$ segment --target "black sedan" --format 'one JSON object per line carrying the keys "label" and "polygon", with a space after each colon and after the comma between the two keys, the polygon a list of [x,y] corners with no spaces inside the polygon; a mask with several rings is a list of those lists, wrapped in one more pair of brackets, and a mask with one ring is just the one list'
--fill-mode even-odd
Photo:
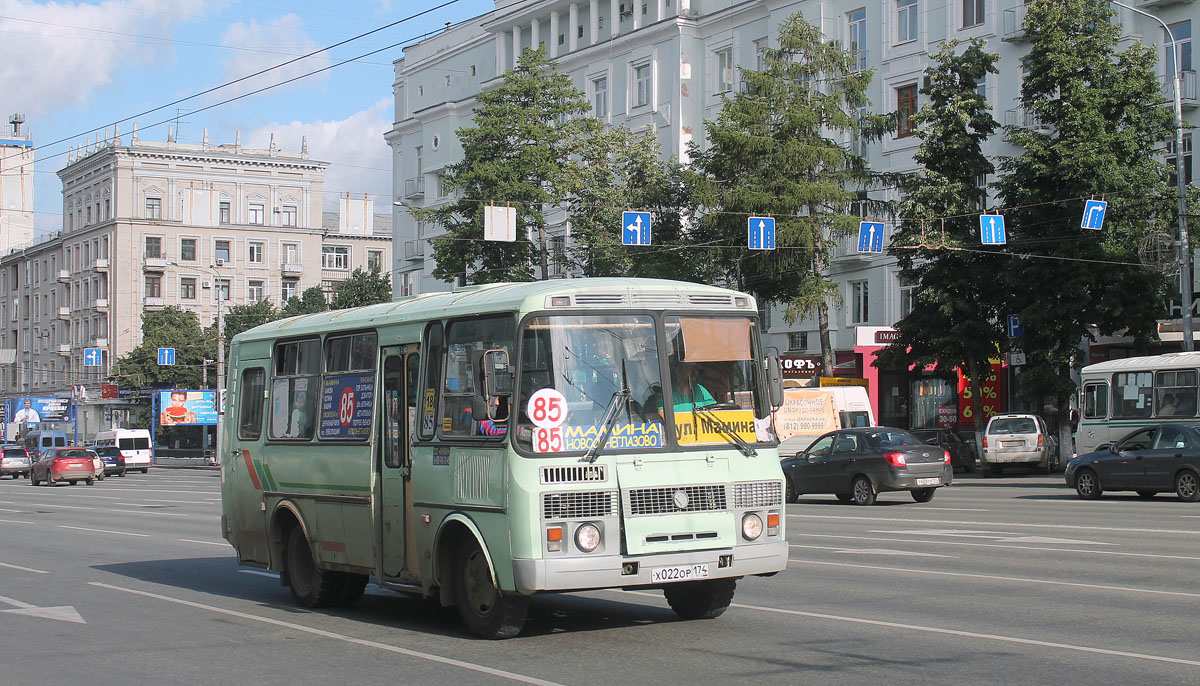
{"label": "black sedan", "polygon": [[873,504],[879,492],[908,490],[916,502],[927,502],[932,499],[937,488],[951,483],[953,478],[950,453],[942,448],[928,444],[904,430],[881,427],[869,427],[842,430],[821,436],[804,451],[782,461],[789,503],[794,502],[800,494],[829,493],[836,495],[840,501],[863,505]]}
{"label": "black sedan", "polygon": [[975,449],[957,431],[947,428],[936,428],[932,429],[911,429],[912,434],[932,445],[940,446],[951,454],[951,465],[956,469],[961,469],[965,472],[970,473],[975,471],[977,459]]}
{"label": "black sedan", "polygon": [[114,446],[108,446],[104,447],[93,447],[92,450],[98,454],[103,463],[105,476],[116,475],[123,477],[127,474],[124,457],[118,447]]}
{"label": "black sedan", "polygon": [[1137,429],[1114,443],[1107,449],[1078,456],[1068,462],[1065,472],[1066,485],[1075,489],[1080,498],[1097,499],[1106,491],[1134,491],[1143,498],[1150,498],[1160,492],[1174,492],[1182,500],[1189,502],[1200,502],[1200,427],[1175,424],[1158,424]]}

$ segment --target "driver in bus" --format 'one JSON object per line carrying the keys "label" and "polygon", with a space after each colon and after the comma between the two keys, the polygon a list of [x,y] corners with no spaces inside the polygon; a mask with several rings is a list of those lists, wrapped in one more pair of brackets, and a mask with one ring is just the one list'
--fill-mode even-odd
{"label": "driver in bus", "polygon": [[[698,381],[699,369],[694,363],[682,362],[675,366],[671,373],[673,381],[673,408],[676,413],[685,413],[693,411],[697,407],[705,407],[715,405],[716,401],[708,389]],[[661,399],[659,399],[658,414],[664,416]]]}

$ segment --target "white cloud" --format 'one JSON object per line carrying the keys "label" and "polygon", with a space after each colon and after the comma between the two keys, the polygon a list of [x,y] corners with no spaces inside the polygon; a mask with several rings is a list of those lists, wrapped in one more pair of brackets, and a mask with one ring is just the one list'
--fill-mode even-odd
{"label": "white cloud", "polygon": [[[320,46],[310,38],[304,30],[302,18],[294,14],[287,14],[261,24],[255,20],[232,24],[220,38],[220,45],[244,49],[232,51],[226,61],[224,69],[226,80],[230,81],[255,73],[317,50]],[[233,90],[243,93],[299,76],[330,64],[327,53],[323,51],[313,56],[238,84]],[[310,86],[315,82],[327,80],[328,71],[297,81],[294,85]],[[222,91],[224,98],[230,94]]]}
{"label": "white cloud", "polygon": [[128,63],[149,62],[171,48],[168,42],[148,40],[144,36],[170,37],[178,24],[199,18],[215,4],[203,0],[110,0],[97,4],[43,4],[26,0],[0,0],[0,37],[0,91],[6,94],[6,106],[27,113],[31,118],[42,117],[60,108],[83,105],[97,89],[111,82],[116,72]]}
{"label": "white cloud", "polygon": [[295,121],[285,124],[268,124],[249,133],[245,145],[255,148],[268,148],[271,134],[275,134],[277,147],[283,150],[299,151],[303,135],[308,137],[310,158],[331,163],[326,172],[324,183],[324,204],[327,209],[336,208],[337,198],[348,191],[353,196],[361,197],[363,193],[369,193],[374,200],[376,212],[389,212],[388,200],[391,194],[391,152],[382,135],[391,127],[391,111],[393,100],[386,98],[342,120],[303,122]]}

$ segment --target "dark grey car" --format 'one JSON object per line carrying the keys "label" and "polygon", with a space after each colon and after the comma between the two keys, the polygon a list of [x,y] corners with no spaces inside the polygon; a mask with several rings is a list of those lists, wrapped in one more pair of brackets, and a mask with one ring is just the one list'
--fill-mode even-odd
{"label": "dark grey car", "polygon": [[805,451],[782,461],[788,501],[793,502],[802,494],[835,494],[840,501],[864,505],[873,504],[879,492],[908,490],[918,503],[931,500],[937,488],[952,483],[953,473],[949,452],[939,447],[928,444],[904,430],[881,427],[844,429],[817,438]]}
{"label": "dark grey car", "polygon": [[1080,498],[1091,499],[1099,498],[1104,491],[1134,491],[1143,498],[1151,498],[1160,492],[1174,492],[1182,501],[1200,502],[1200,427],[1175,424],[1161,424],[1140,428],[1126,435],[1107,449],[1078,456],[1068,462],[1065,472],[1066,486],[1075,488]]}

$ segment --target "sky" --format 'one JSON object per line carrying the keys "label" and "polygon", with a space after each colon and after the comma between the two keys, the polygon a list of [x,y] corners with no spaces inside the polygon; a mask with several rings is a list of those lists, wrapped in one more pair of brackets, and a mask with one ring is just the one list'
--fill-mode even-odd
{"label": "sky", "polygon": [[[327,209],[334,209],[338,195],[372,193],[378,211],[387,211],[390,200],[392,155],[382,136],[393,122],[393,61],[403,56],[402,47],[442,28],[493,10],[495,0],[342,0],[335,4],[306,0],[255,2],[232,0],[108,0],[97,2],[36,2],[32,0],[0,0],[0,117],[6,124],[11,113],[23,112],[36,149],[35,226],[39,237],[61,229],[61,184],[56,172],[66,165],[68,148],[99,136],[94,131],[135,115],[141,139],[163,141],[177,118],[177,141],[198,144],[207,128],[210,144],[233,143],[239,130],[243,147],[267,148],[272,132],[280,149],[298,152],[306,134],[312,159],[330,162],[324,183]],[[316,56],[149,114],[143,113],[317,50]],[[202,111],[197,110],[296,77],[300,80]],[[312,75],[307,73],[390,45],[380,53]],[[399,24],[333,49],[323,49],[394,22]],[[123,121],[119,129],[126,144],[132,124]]]}

